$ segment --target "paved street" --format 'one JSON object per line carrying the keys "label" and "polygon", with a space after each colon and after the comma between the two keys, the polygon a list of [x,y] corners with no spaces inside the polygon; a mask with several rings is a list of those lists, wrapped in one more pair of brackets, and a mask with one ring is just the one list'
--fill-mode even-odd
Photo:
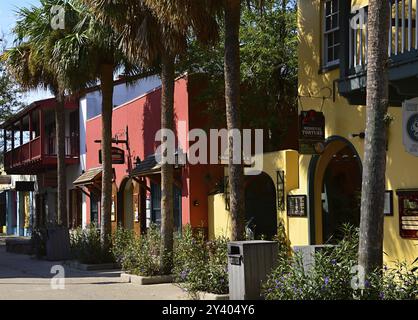
{"label": "paved street", "polygon": [[65,289],[61,290],[51,288],[51,280],[54,275],[50,273],[53,266],[61,263],[35,260],[26,255],[11,254],[6,252],[4,244],[0,243],[0,300],[13,299],[25,299],[58,300],[64,299],[73,300],[100,300],[104,299],[121,300],[157,300],[186,299],[187,297],[181,289],[171,284],[144,286],[126,283],[120,279],[120,272],[100,272],[82,271],[70,268],[69,266],[64,264],[65,276]]}

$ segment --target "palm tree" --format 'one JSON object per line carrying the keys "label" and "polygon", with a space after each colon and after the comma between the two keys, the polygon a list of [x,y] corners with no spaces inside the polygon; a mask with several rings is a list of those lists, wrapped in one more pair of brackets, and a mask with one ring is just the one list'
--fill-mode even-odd
{"label": "palm tree", "polygon": [[[208,29],[214,31],[209,27],[217,25],[210,22],[222,6],[224,10],[225,45],[225,61],[224,65],[225,83],[225,94],[227,125],[229,136],[228,148],[229,152],[228,161],[230,200],[231,226],[232,231],[231,240],[242,240],[245,235],[244,186],[244,174],[242,162],[238,163],[234,159],[234,151],[238,151],[234,145],[233,132],[241,131],[240,106],[240,50],[239,35],[241,12],[241,0],[224,0],[226,1],[214,0],[199,1],[189,0],[144,0],[163,22],[167,23],[180,30],[184,30],[190,27],[194,27],[199,31],[203,25]],[[258,6],[262,5],[263,1],[256,1]]]}
{"label": "palm tree", "polygon": [[[56,136],[57,164],[58,196],[58,204],[57,213],[49,217],[50,221],[53,225],[57,224],[67,228],[67,193],[65,167],[65,119],[64,115],[65,109],[65,97],[64,90],[60,87],[58,77],[54,70],[52,63],[52,53],[51,46],[60,33],[44,28],[45,17],[42,7],[37,8],[33,7],[29,9],[25,8],[19,10],[17,23],[13,31],[16,37],[16,46],[5,52],[4,58],[10,71],[22,88],[28,90],[35,89],[40,87],[48,89],[55,95],[57,102],[55,110]],[[48,1],[41,1],[45,5]]]}
{"label": "palm tree", "polygon": [[79,88],[87,85],[97,79],[99,80],[102,94],[102,132],[101,141],[103,173],[102,177],[100,231],[102,247],[106,251],[109,246],[111,227],[110,215],[111,217],[113,173],[111,152],[112,146],[112,126],[114,78],[115,71],[123,68],[126,75],[138,72],[138,68],[128,63],[117,46],[117,36],[111,27],[101,24],[90,10],[79,0],[68,1],[71,5],[65,14],[71,17],[73,27],[67,31],[67,35],[56,42],[54,54],[57,70],[64,75],[62,79],[68,86]]}
{"label": "palm tree", "polygon": [[[167,23],[161,19],[157,19],[156,12],[143,1],[127,0],[106,0],[100,1],[84,0],[104,22],[113,26],[121,35],[121,42],[123,50],[131,60],[146,67],[159,65],[161,70],[162,91],[161,110],[161,126],[164,137],[164,131],[174,131],[174,94],[175,72],[175,61],[179,54],[186,51],[189,28],[176,28],[172,23]],[[167,161],[173,156],[163,152],[162,156],[161,179],[161,231],[162,237],[161,250],[162,254],[161,263],[161,268],[164,273],[170,273],[172,266],[174,220],[173,209],[173,182],[174,164]],[[203,23],[195,26],[195,34],[199,39],[206,40],[218,34],[210,28],[211,24],[205,24],[207,32],[204,32]],[[207,20],[206,16],[200,11],[200,15],[206,17],[203,21]],[[172,5],[176,1],[170,1]],[[195,7],[202,4],[199,2]]]}
{"label": "palm tree", "polygon": [[386,153],[386,144],[387,138],[384,120],[388,109],[388,76],[387,72],[388,52],[389,7],[387,1],[369,0],[368,27],[369,32],[368,43],[367,90],[366,133],[362,193],[361,210],[359,256],[359,265],[363,267],[366,275],[377,268],[381,269],[383,264],[383,235]]}
{"label": "palm tree", "polygon": [[[227,128],[230,133],[234,130],[241,130],[240,107],[240,54],[239,35],[241,11],[241,0],[225,0],[225,61],[225,95],[227,123]],[[230,206],[232,234],[232,240],[243,240],[245,233],[244,221],[245,217],[244,204],[244,175],[242,161],[238,163],[234,161],[234,140],[230,134],[228,146],[229,148],[229,166]]]}

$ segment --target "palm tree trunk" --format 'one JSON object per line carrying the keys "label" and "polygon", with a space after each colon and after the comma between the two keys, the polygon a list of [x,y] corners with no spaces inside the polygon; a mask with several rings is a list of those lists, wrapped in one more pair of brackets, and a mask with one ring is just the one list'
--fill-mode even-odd
{"label": "palm tree trunk", "polygon": [[364,162],[362,192],[360,232],[359,255],[359,265],[364,268],[366,276],[376,268],[381,268],[383,263],[383,238],[385,179],[386,163],[386,128],[384,119],[388,109],[388,76],[387,72],[388,50],[389,9],[388,2],[379,0],[369,0],[369,7],[368,26],[369,30],[367,80],[367,98],[366,133]]}
{"label": "palm tree trunk", "polygon": [[[240,102],[240,58],[239,37],[240,17],[241,11],[240,4],[240,0],[227,0],[225,6],[225,90],[226,106],[227,128],[230,133],[232,129],[241,129],[240,110],[239,104]],[[243,239],[245,235],[244,220],[244,180],[242,160],[240,164],[234,163],[233,158],[234,149],[232,136],[230,136],[228,144],[229,150],[229,169],[230,208],[232,232],[232,240],[234,241]]]}
{"label": "palm tree trunk", "polygon": [[[162,156],[163,163],[161,170],[161,230],[162,240],[161,249],[162,253],[161,258],[161,269],[164,274],[170,274],[173,264],[172,262],[174,222],[173,202],[174,166],[172,163],[166,163],[163,158],[173,156],[167,154]],[[161,75],[162,85],[161,116],[161,126],[163,130],[170,130],[174,132],[174,86],[175,80],[174,61],[174,57],[167,53],[163,53],[162,62],[162,71]]]}
{"label": "palm tree trunk", "polygon": [[111,218],[112,196],[113,172],[111,151],[112,147],[112,125],[113,103],[113,74],[114,70],[113,65],[109,64],[101,66],[101,79],[102,101],[102,141],[101,145],[102,155],[102,165],[103,169],[102,178],[101,213],[100,226],[100,231],[102,248],[105,250],[109,247],[111,228],[110,216]]}
{"label": "palm tree trunk", "polygon": [[56,138],[57,164],[58,200],[57,215],[55,223],[59,225],[64,227],[68,227],[67,208],[67,196],[66,173],[66,166],[65,161],[66,157],[65,138],[65,97],[61,94],[57,96],[57,105],[55,109]]}

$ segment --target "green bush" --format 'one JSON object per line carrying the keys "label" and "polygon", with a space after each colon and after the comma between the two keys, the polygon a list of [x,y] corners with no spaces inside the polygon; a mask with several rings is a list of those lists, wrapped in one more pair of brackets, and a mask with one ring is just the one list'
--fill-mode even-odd
{"label": "green bush", "polygon": [[91,224],[85,229],[79,228],[75,230],[70,232],[70,242],[72,255],[76,259],[81,263],[88,264],[92,264],[111,263],[115,261],[112,253],[108,250],[104,250],[101,245],[100,238],[100,231],[95,224]]}
{"label": "green bush", "polygon": [[182,235],[177,237],[175,245],[174,262],[174,272],[177,282],[192,296],[196,297],[197,293],[201,291],[219,294],[228,294],[228,274],[227,265],[228,261],[227,254],[227,239],[223,237],[219,237],[213,241],[206,242],[203,232],[197,232],[194,235],[191,226],[185,226]]}
{"label": "green bush", "polygon": [[266,299],[271,300],[329,300],[376,299],[417,299],[417,275],[416,269],[407,268],[406,264],[400,264],[394,269],[387,269],[374,272],[365,281],[365,286],[363,290],[355,288],[352,284],[356,272],[358,245],[358,232],[354,227],[344,226],[344,238],[337,246],[314,253],[314,264],[309,268],[303,265],[302,257],[298,252],[289,257],[280,257],[278,266],[269,277],[264,286],[264,294]]}
{"label": "green bush", "polygon": [[136,236],[133,231],[125,230],[119,227],[113,236],[113,242],[112,251],[117,261],[121,266],[123,270],[131,274],[143,276],[154,276],[163,274],[160,268],[161,251],[160,249],[161,237],[160,230],[156,225],[152,225],[144,235]]}

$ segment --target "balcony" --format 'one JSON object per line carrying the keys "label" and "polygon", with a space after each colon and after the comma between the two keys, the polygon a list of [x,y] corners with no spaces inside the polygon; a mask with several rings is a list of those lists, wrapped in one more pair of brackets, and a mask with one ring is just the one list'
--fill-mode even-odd
{"label": "balcony", "polygon": [[[418,96],[418,30],[417,26],[418,18],[418,0],[390,0],[388,8],[390,12],[389,42],[388,50],[389,60],[389,98],[391,106],[401,106],[403,101]],[[340,67],[341,75],[337,85],[341,95],[347,98],[350,103],[356,105],[366,105],[366,97],[368,38],[367,22],[368,16],[368,6],[351,13],[350,1],[341,9],[341,21],[348,21],[341,26],[342,39],[341,44],[342,56],[340,60]]]}
{"label": "balcony", "polygon": [[[51,100],[46,100],[30,106],[11,119],[2,124],[4,141],[4,169],[9,174],[24,174],[33,175],[50,170],[56,169],[57,161],[55,130],[54,104],[48,103]],[[68,135],[65,139],[66,165],[78,164],[79,158],[78,106],[73,103],[66,104],[66,126]]]}

